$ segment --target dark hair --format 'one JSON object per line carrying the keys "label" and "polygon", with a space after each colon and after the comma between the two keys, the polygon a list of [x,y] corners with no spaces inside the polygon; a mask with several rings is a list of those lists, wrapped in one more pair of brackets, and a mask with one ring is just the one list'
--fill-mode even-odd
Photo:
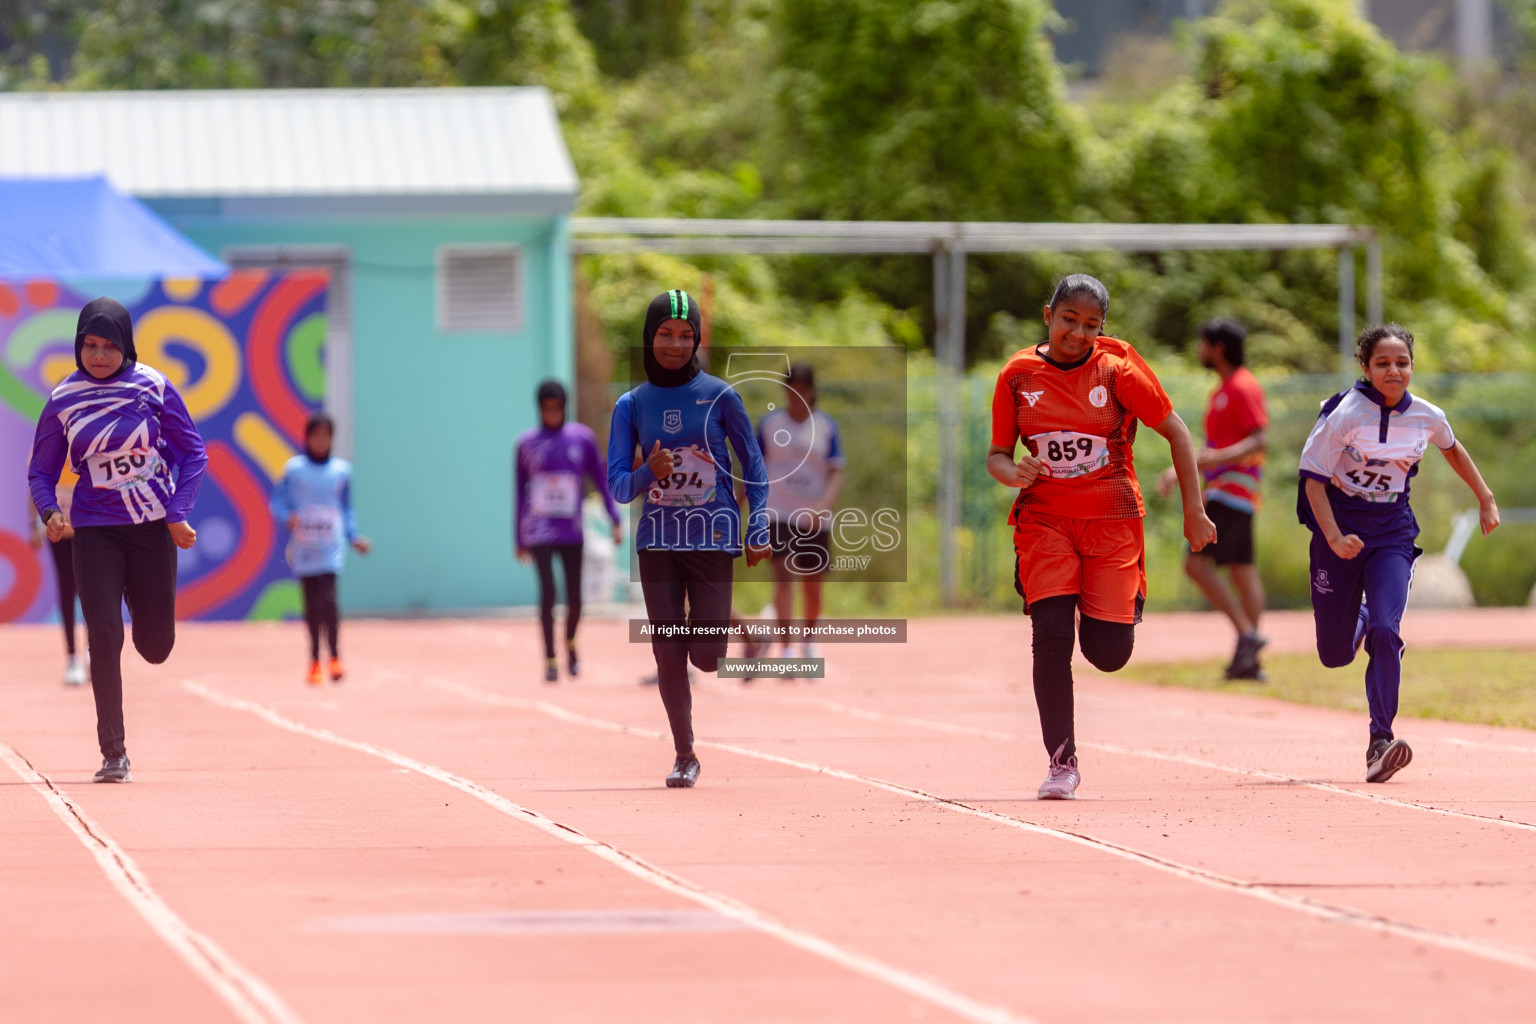
{"label": "dark hair", "polygon": [[309,414],[306,422],[304,434],[306,443],[316,430],[323,426],[330,430],[334,436],[335,430],[334,421],[329,414],[322,410],[317,410]]}
{"label": "dark hair", "polygon": [[1227,317],[1218,317],[1205,321],[1200,330],[1200,335],[1203,340],[1222,349],[1224,360],[1233,367],[1242,366],[1245,358],[1244,347],[1247,332],[1237,320]]}
{"label": "dark hair", "polygon": [[1086,297],[1091,299],[1100,307],[1102,315],[1107,315],[1110,298],[1108,290],[1098,279],[1086,274],[1072,274],[1065,277],[1057,284],[1047,305],[1053,310],[1059,302],[1066,300]]}
{"label": "dark hair", "polygon": [[1378,343],[1386,338],[1393,337],[1400,339],[1406,344],[1411,360],[1414,354],[1414,339],[1410,330],[1395,322],[1387,322],[1369,325],[1358,337],[1355,348],[1355,353],[1358,361],[1363,367],[1368,364]]}
{"label": "dark hair", "polygon": [[814,388],[815,384],[814,370],[810,364],[803,362],[797,362],[791,365],[787,379],[787,383],[801,384]]}
{"label": "dark hair", "polygon": [[541,404],[546,400],[557,399],[564,405],[567,401],[567,394],[565,388],[559,381],[552,379],[547,379],[538,386],[536,393],[536,401]]}

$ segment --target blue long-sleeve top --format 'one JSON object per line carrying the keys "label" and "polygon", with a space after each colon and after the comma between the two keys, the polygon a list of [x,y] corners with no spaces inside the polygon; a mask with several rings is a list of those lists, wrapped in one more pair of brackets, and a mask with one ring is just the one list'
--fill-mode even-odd
{"label": "blue long-sleeve top", "polygon": [[[688,384],[665,389],[646,382],[620,397],[612,415],[607,454],[609,490],[618,501],[626,503],[644,495],[644,511],[636,523],[636,549],[719,550],[737,554],[742,552],[742,529],[733,487],[736,478],[744,481],[748,508],[747,544],[761,547],[768,543],[766,504],[768,489],[763,457],[740,395],[720,378],[700,372]],[[684,459],[667,481],[659,481],[644,459],[633,469],[636,447],[647,458],[657,441]],[[707,453],[712,464],[689,453],[692,445]],[[739,469],[732,475],[731,447],[736,451]]]}
{"label": "blue long-sleeve top", "polygon": [[622,521],[618,507],[611,496],[592,430],[583,424],[569,422],[552,431],[541,426],[526,431],[517,438],[514,460],[515,545],[519,550],[537,545],[567,545],[583,543],[583,531],[580,506],[583,478],[590,477],[603,500],[608,514],[616,526]]}
{"label": "blue long-sleeve top", "polygon": [[282,527],[286,527],[290,516],[297,518],[287,551],[288,560],[296,576],[303,577],[342,572],[346,547],[360,535],[350,499],[351,466],[348,460],[332,457],[321,464],[302,454],[289,459],[273,490],[270,505],[272,513]]}
{"label": "blue long-sleeve top", "polygon": [[29,491],[39,514],[58,506],[56,487],[66,459],[79,477],[74,489],[70,521],[75,526],[99,526],[143,523],[163,519],[171,523],[187,521],[208,461],[202,439],[179,393],[163,374],[136,361],[108,379],[98,379],[81,370],[70,374],[57,386],[46,403],[37,425],[29,469]]}

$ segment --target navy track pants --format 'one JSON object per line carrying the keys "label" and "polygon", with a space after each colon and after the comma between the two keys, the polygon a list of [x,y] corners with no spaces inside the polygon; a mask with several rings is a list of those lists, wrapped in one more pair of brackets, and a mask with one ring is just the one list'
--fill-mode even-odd
{"label": "navy track pants", "polygon": [[1404,645],[1400,633],[1415,562],[1422,551],[1409,540],[1364,549],[1354,559],[1340,559],[1320,535],[1313,533],[1310,552],[1312,597],[1318,654],[1324,666],[1332,668],[1351,664],[1362,639],[1368,659],[1365,676],[1372,739],[1393,739],[1392,723],[1397,713]]}

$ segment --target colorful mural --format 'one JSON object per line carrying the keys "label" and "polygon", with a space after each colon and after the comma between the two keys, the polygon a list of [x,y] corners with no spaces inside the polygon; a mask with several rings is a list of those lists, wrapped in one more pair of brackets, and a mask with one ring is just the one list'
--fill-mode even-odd
{"label": "colorful mural", "polygon": [[278,273],[243,271],[218,280],[161,280],[129,282],[0,281],[0,621],[47,621],[58,617],[52,558],[28,545],[29,518],[34,514],[27,495],[26,467],[36,420],[53,385],[74,369],[73,336],[79,308],[99,294],[119,298],[133,314],[139,359],[161,371],[178,387],[205,440],[210,461],[191,520],[198,532],[198,543],[180,555],[178,617],[210,619],[275,618],[297,613],[301,598],[285,561],[281,535],[267,511],[271,487],[286,460],[300,450],[305,418],[324,398],[325,272],[301,270]]}

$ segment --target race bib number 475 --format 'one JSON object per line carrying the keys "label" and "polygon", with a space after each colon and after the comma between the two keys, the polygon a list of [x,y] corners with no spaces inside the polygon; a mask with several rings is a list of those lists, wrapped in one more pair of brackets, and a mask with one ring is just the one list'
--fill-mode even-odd
{"label": "race bib number 475", "polygon": [[1108,441],[1104,437],[1068,431],[1054,431],[1031,436],[1028,440],[1036,445],[1036,457],[1044,463],[1044,474],[1052,478],[1067,479],[1092,474],[1107,465],[1109,461]]}
{"label": "race bib number 475", "polygon": [[716,468],[713,462],[686,448],[673,450],[675,461],[672,473],[652,486],[646,496],[646,503],[664,507],[688,507],[707,504],[716,498]]}
{"label": "race bib number 475", "polygon": [[87,463],[92,485],[97,489],[127,490],[139,482],[153,477],[162,464],[158,452],[144,448],[92,455],[88,458]]}

